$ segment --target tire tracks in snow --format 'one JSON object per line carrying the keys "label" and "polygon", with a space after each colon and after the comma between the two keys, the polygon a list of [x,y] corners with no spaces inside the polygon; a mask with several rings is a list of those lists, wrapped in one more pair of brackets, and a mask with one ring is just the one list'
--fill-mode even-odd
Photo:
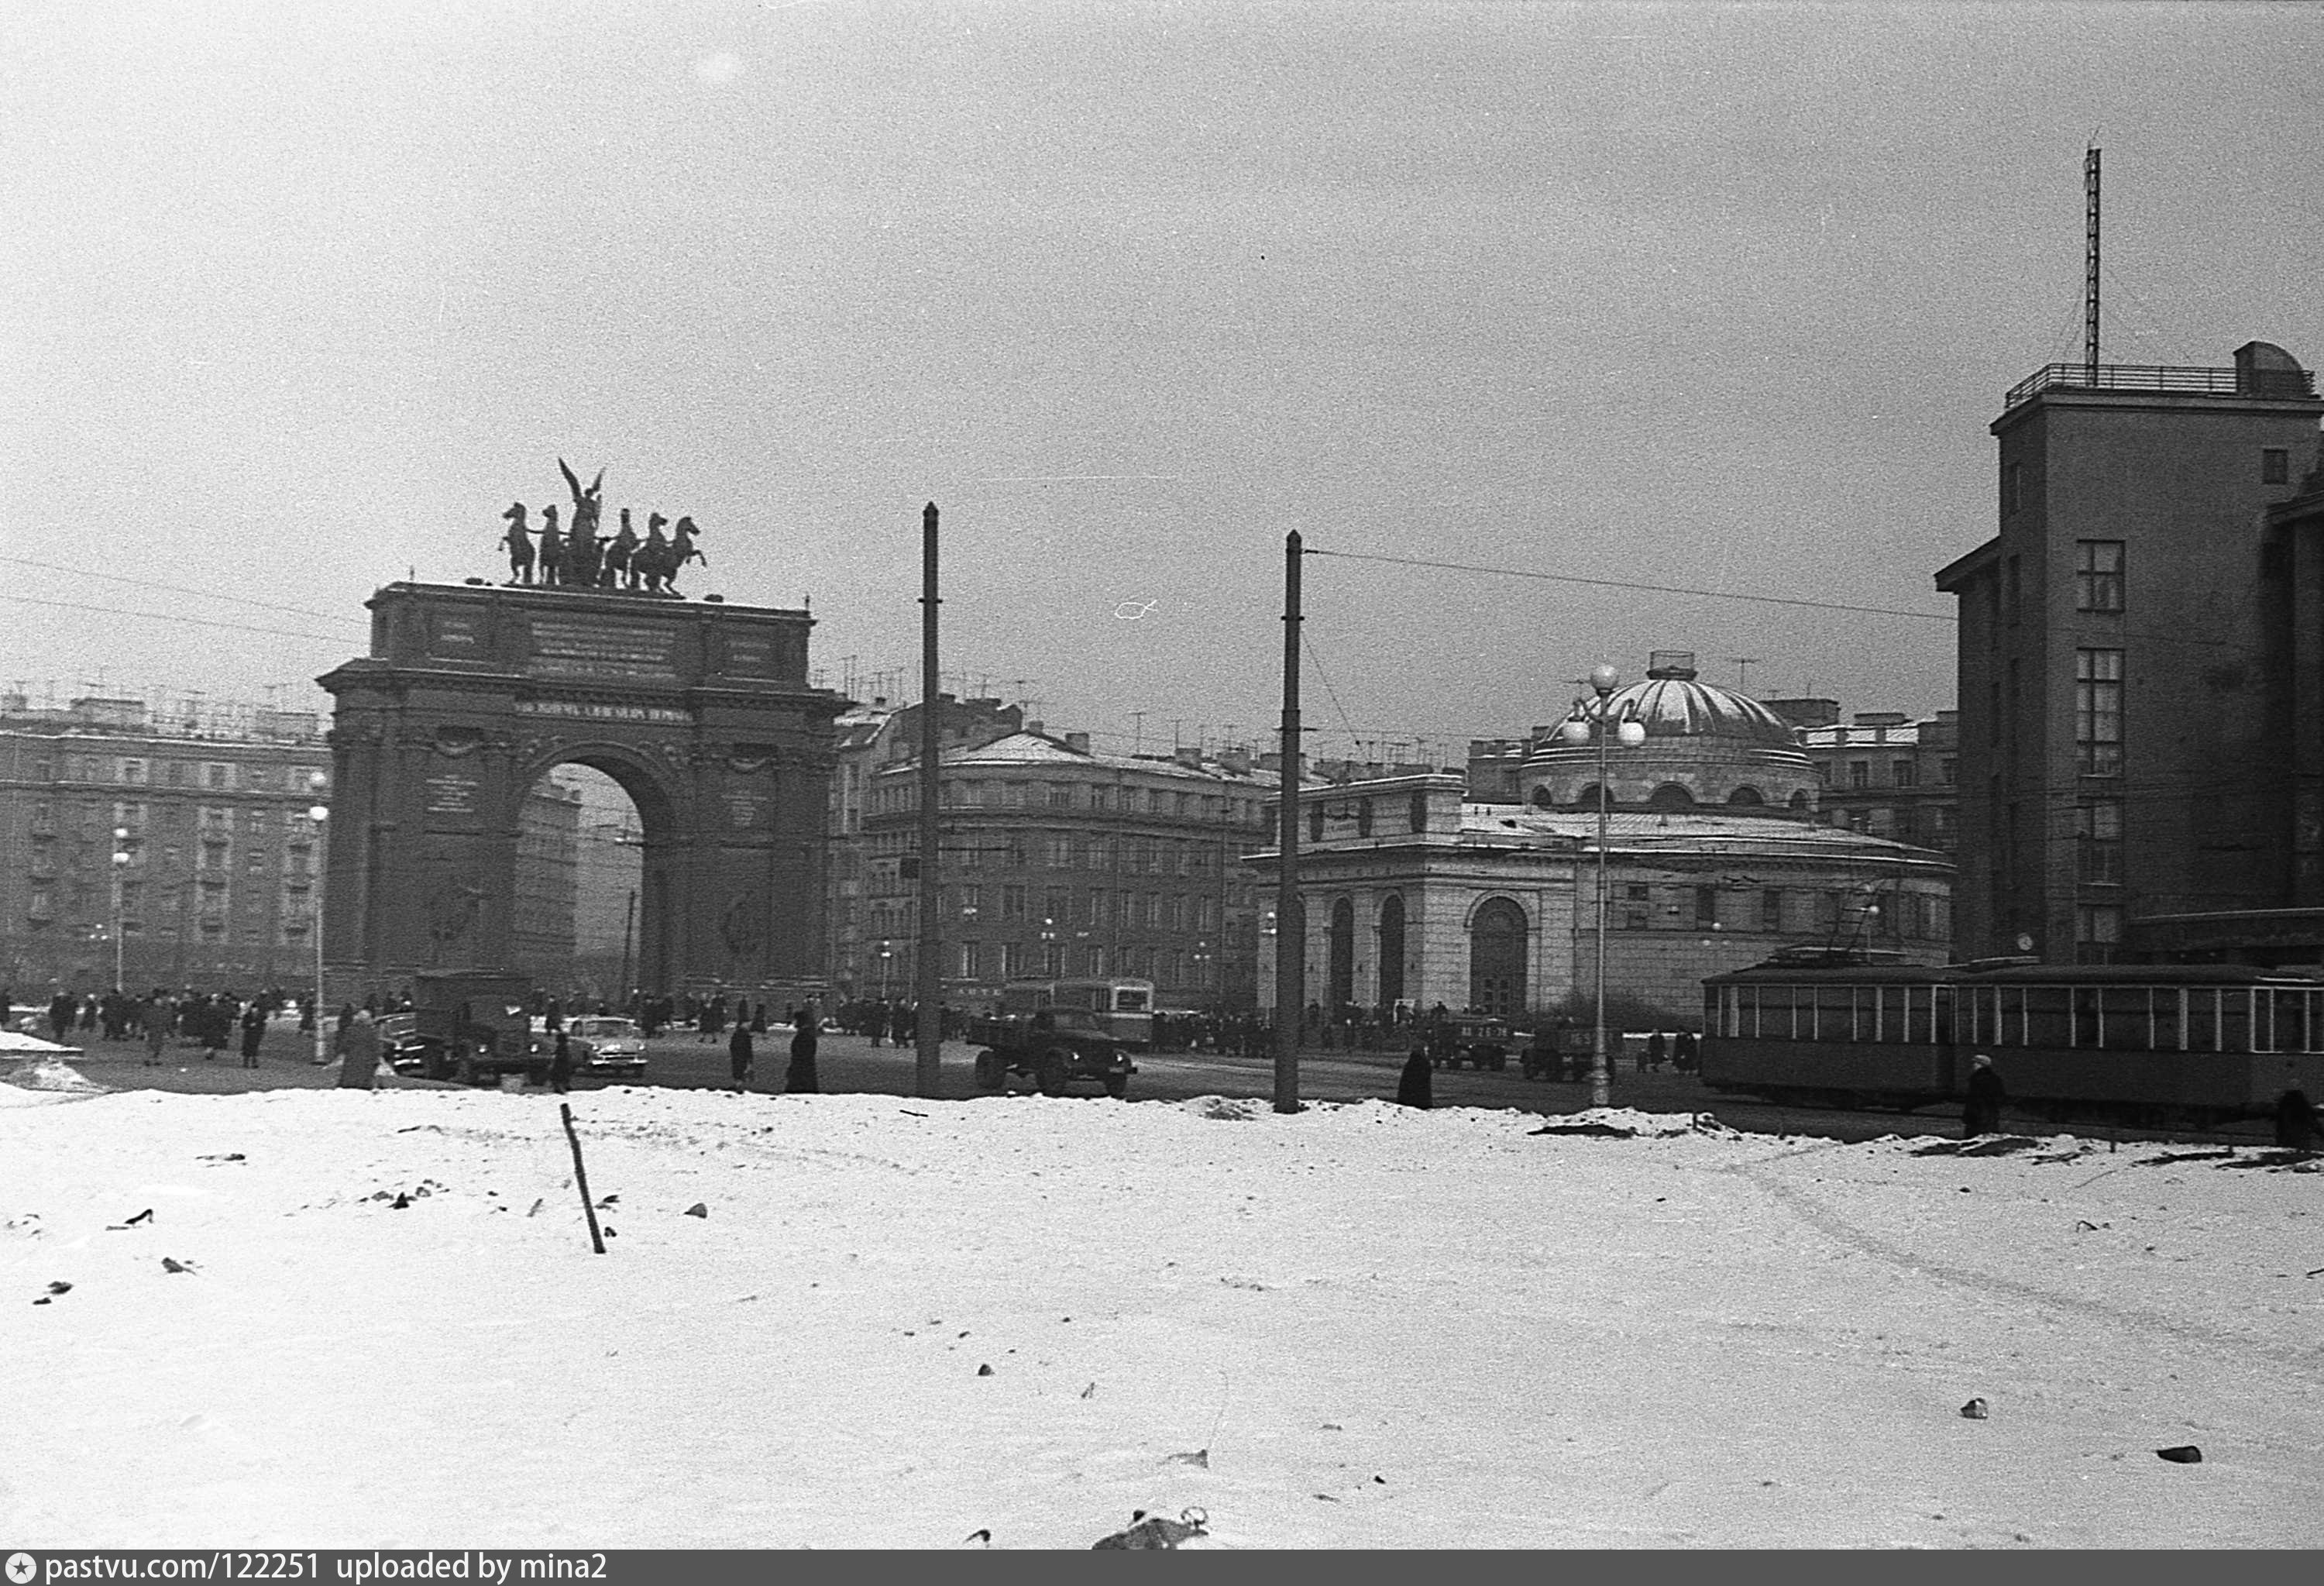
{"label": "tire tracks in snow", "polygon": [[1788,1214],[1832,1241],[1920,1277],[1986,1296],[2004,1296],[2034,1307],[2095,1320],[2144,1334],[2162,1334],[2206,1351],[2226,1345],[2324,1380],[2324,1351],[2284,1345],[2236,1332],[2187,1323],[2162,1314],[2063,1293],[1999,1275],[1947,1262],[1875,1235],[1847,1221],[1816,1197],[1765,1170],[1775,1163],[1821,1151],[1821,1147],[1711,1170],[1744,1179],[1766,1192]]}

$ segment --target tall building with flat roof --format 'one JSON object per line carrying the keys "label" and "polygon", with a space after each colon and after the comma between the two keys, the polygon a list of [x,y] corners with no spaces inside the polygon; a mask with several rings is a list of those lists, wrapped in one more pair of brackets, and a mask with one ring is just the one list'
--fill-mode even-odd
{"label": "tall building with flat roof", "polygon": [[2009,392],[1997,420],[1998,533],[1936,574],[1937,588],[1958,597],[1960,855],[1954,916],[1961,956],[2027,952],[2052,961],[2107,962],[2115,957],[2135,917],[2276,907],[2290,900],[2291,755],[2275,712],[2262,605],[2263,546],[2269,508],[2293,496],[2318,460],[2319,414],[2313,376],[2279,346],[2253,341],[2224,369],[2050,364]]}

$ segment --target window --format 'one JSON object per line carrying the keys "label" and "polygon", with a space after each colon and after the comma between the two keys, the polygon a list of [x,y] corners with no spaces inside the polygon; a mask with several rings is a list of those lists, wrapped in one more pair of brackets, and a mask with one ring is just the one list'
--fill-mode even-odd
{"label": "window", "polygon": [[980,914],[982,908],[982,888],[978,885],[963,885],[959,890],[961,914],[963,918],[974,919]]}
{"label": "window", "polygon": [[1044,862],[1049,868],[1068,868],[1072,862],[1071,843],[1067,837],[1052,834],[1044,839]]}
{"label": "window", "polygon": [[1416,834],[1426,831],[1428,805],[1425,792],[1416,792],[1410,796],[1408,819],[1409,829]]}
{"label": "window", "polygon": [[1064,888],[1051,888],[1044,890],[1043,898],[1044,925],[1053,926],[1068,921],[1070,915],[1070,891]]}
{"label": "window", "polygon": [[1870,765],[1868,761],[1860,760],[1849,761],[1849,788],[1855,789],[1868,788],[1870,785]]}
{"label": "window", "polygon": [[2088,801],[2076,807],[2078,868],[2080,882],[2091,885],[2118,885],[2123,881],[2122,801],[2116,798]]}
{"label": "window", "polygon": [[119,780],[125,783],[143,784],[147,779],[147,762],[142,760],[122,760],[119,764]]}
{"label": "window", "polygon": [[2076,907],[2076,962],[2083,964],[2102,964],[2113,962],[2121,934],[2124,910],[2118,906],[2085,904]]}
{"label": "window", "polygon": [[982,944],[973,942],[959,943],[958,974],[961,978],[973,981],[982,978]]}
{"label": "window", "polygon": [[2082,649],[2076,651],[2076,735],[2079,773],[2085,775],[2114,776],[2121,774],[2123,732],[2123,650],[2108,649]]}
{"label": "window", "polygon": [[226,789],[234,787],[234,768],[231,764],[212,762],[204,765],[204,786],[216,789]]}
{"label": "window", "polygon": [[1910,760],[1901,759],[1891,762],[1892,786],[1899,788],[1911,788],[1916,785],[1916,763]]}
{"label": "window", "polygon": [[1308,835],[1311,841],[1320,841],[1323,835],[1324,810],[1321,803],[1310,807],[1308,823]]}
{"label": "window", "polygon": [[2262,484],[2288,484],[2289,452],[2283,448],[2264,448],[2262,452]]}
{"label": "window", "polygon": [[1028,888],[1018,884],[1005,884],[1001,889],[1001,917],[1005,920],[1020,920],[1026,917]]}
{"label": "window", "polygon": [[1356,815],[1359,837],[1372,835],[1374,811],[1373,801],[1369,798],[1358,801]]}
{"label": "window", "polygon": [[1717,926],[1719,919],[1717,888],[1712,887],[1699,887],[1694,890],[1694,922],[1697,928],[1709,929]]}
{"label": "window", "polygon": [[1784,894],[1781,889],[1768,889],[1762,891],[1760,908],[1760,926],[1763,930],[1770,932],[1782,932],[1784,922]]}
{"label": "window", "polygon": [[1028,964],[1025,945],[1014,942],[1001,943],[1001,969],[1003,979],[1013,979],[1023,975],[1028,972]]}
{"label": "window", "polygon": [[1955,784],[1957,773],[1957,759],[1953,757],[1944,757],[1939,761],[1939,780],[1941,785],[1951,786]]}
{"label": "window", "polygon": [[1063,808],[1071,807],[1073,802],[1073,784],[1069,782],[1053,782],[1046,785],[1045,797],[1046,804],[1050,807]]}
{"label": "window", "polygon": [[2077,610],[2090,613],[2121,613],[2124,609],[2124,542],[2116,540],[2080,540],[2077,542]]}

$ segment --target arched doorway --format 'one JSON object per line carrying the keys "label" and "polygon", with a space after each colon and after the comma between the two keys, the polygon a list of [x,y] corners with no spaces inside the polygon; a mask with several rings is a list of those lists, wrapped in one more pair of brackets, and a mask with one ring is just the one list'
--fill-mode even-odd
{"label": "arched doorway", "polygon": [[1390,893],[1380,905],[1378,929],[1378,1005],[1391,1009],[1406,996],[1405,982],[1406,938],[1405,902],[1400,893]]}
{"label": "arched doorway", "polygon": [[567,761],[534,781],[521,806],[516,872],[513,967],[540,988],[574,1004],[623,1006],[643,979],[638,974],[646,903],[643,857],[648,837],[640,807],[616,778],[588,765]]}
{"label": "arched doorway", "polygon": [[1328,996],[1326,1017],[1336,1020],[1354,1000],[1354,966],[1355,917],[1352,901],[1343,897],[1333,904],[1329,936],[1327,978]]}
{"label": "arched doorway", "polygon": [[1508,898],[1492,898],[1480,906],[1472,916],[1470,927],[1471,963],[1471,1006],[1503,1017],[1515,1017],[1526,1008],[1527,922],[1521,908]]}

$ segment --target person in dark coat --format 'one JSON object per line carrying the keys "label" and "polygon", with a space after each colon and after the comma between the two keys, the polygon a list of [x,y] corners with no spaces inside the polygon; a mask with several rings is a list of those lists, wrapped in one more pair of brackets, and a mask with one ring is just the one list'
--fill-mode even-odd
{"label": "person in dark coat", "polygon": [[568,1031],[559,1028],[556,1033],[554,1049],[549,1073],[551,1085],[557,1093],[568,1093],[574,1066]]}
{"label": "person in dark coat", "polygon": [[2324,1121],[2302,1089],[2293,1088],[2282,1093],[2276,1107],[2274,1134],[2277,1147],[2287,1150],[2310,1151],[2317,1149],[2319,1138],[2324,1138]]}
{"label": "person in dark coat", "polygon": [[799,1019],[790,1043],[790,1061],[786,1074],[785,1089],[789,1093],[817,1093],[820,1088],[816,1062],[818,1037],[819,1016],[810,1009]]}
{"label": "person in dark coat", "polygon": [[753,1078],[755,1060],[753,1037],[750,1022],[745,1019],[736,1018],[728,1041],[731,1070],[735,1089],[739,1092],[745,1090]]}
{"label": "person in dark coat", "polygon": [[1647,1071],[1661,1071],[1666,1060],[1667,1048],[1664,1033],[1657,1028],[1651,1033],[1646,1047],[1641,1064],[1642,1069]]}
{"label": "person in dark coat", "polygon": [[258,1056],[260,1045],[267,1024],[267,1015],[262,1005],[254,1000],[244,1010],[240,1020],[241,1035],[240,1051],[244,1067],[254,1068],[259,1066]]}
{"label": "person in dark coat", "polygon": [[1415,1047],[1400,1074],[1397,1099],[1398,1104],[1423,1110],[1431,1109],[1433,1102],[1432,1065],[1425,1047]]}
{"label": "person in dark coat", "polygon": [[1699,1065],[1699,1053],[1696,1035],[1690,1029],[1682,1028],[1676,1035],[1672,1052],[1672,1064],[1679,1072],[1693,1072]]}
{"label": "person in dark coat", "polygon": [[2001,1104],[2006,1098],[2006,1091],[1989,1056],[1981,1053],[1972,1056],[1963,1117],[1964,1139],[1995,1132],[1998,1130]]}

